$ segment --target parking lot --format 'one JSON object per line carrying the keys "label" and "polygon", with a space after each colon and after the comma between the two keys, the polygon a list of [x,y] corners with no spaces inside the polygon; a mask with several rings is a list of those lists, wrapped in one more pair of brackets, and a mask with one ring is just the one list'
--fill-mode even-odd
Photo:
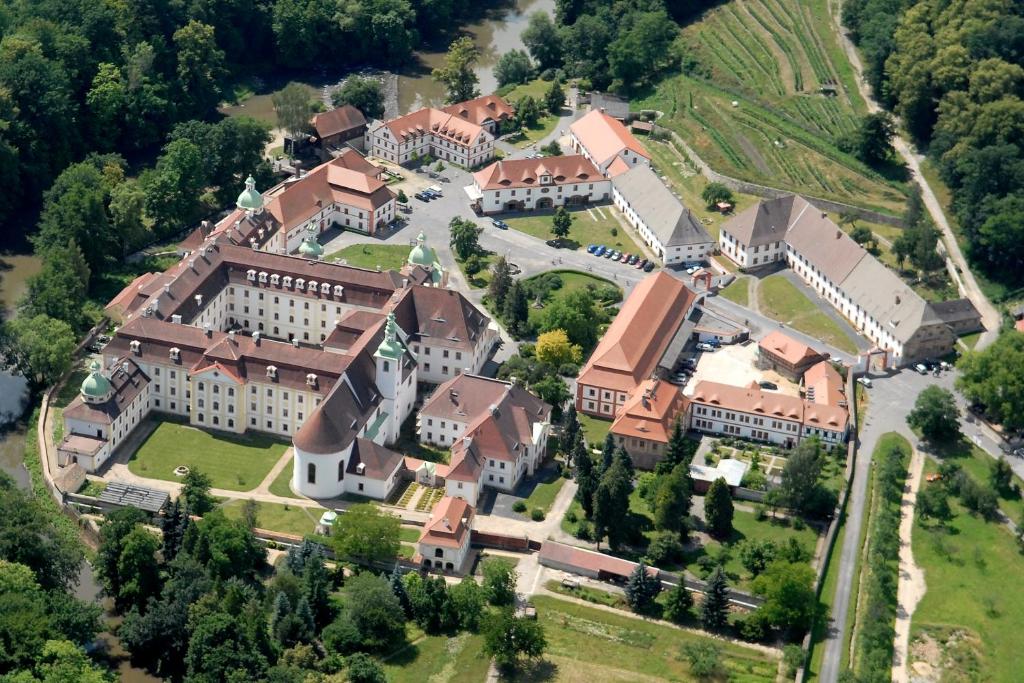
{"label": "parking lot", "polygon": [[698,352],[697,357],[697,368],[684,389],[684,394],[691,394],[698,381],[705,380],[738,386],[748,386],[753,382],[768,381],[778,386],[778,393],[799,397],[799,386],[773,371],[756,368],[758,346],[756,342],[750,341],[739,344],[722,346],[713,352]]}

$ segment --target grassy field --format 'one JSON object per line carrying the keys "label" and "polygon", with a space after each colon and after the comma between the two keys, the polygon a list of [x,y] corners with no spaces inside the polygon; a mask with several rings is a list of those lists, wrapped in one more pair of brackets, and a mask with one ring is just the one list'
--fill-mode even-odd
{"label": "grassy field", "polygon": [[285,452],[289,444],[260,434],[240,435],[206,431],[178,423],[166,421],[160,423],[132,457],[128,464],[129,470],[138,476],[171,481],[181,481],[172,471],[180,465],[198,469],[210,476],[213,487],[245,492],[256,487]]}
{"label": "grassy field", "polygon": [[[954,444],[945,444],[936,448],[936,454],[946,461],[956,462],[966,474],[983,486],[989,486],[991,466],[996,461],[992,456],[969,440],[963,438]],[[1024,513],[1024,501],[1019,493],[1002,491],[997,491],[999,507],[1015,522],[1019,521]],[[1020,490],[1024,490],[1024,482],[1014,474],[1012,481]]]}
{"label": "grassy field", "polygon": [[398,270],[406,263],[411,249],[405,245],[373,244],[355,244],[344,248],[325,257],[325,260],[331,262],[344,259],[348,265],[373,270],[379,266],[383,270]]}
{"label": "grassy field", "polygon": [[292,457],[270,485],[268,490],[275,495],[285,497],[294,497],[295,495],[290,488],[290,483],[293,472],[294,457]]}
{"label": "grassy field", "polygon": [[[399,650],[384,658],[383,664],[389,683],[458,683],[462,681],[482,681],[486,679],[490,661],[483,653],[483,635],[462,633],[453,637],[444,635],[428,636],[421,634],[417,637],[410,634],[410,643]],[[407,628],[411,631],[418,630],[411,623]]]}
{"label": "grassy field", "polygon": [[578,413],[578,418],[586,441],[591,448],[601,448],[604,442],[611,425],[611,421],[594,417],[580,413]]}
{"label": "grassy field", "polygon": [[[257,501],[257,526],[262,529],[301,536],[313,533],[316,525],[325,509],[320,507],[312,508]],[[231,500],[222,504],[221,508],[229,518],[242,518],[245,500]]]}
{"label": "grassy field", "polygon": [[857,350],[855,345],[834,320],[825,314],[794,285],[780,273],[766,277],[761,281],[758,293],[759,306],[762,313],[791,327],[844,351],[855,354]]}
{"label": "grassy field", "polygon": [[[573,219],[569,234],[562,244],[572,249],[586,248],[588,244],[602,244],[620,251],[637,254],[642,253],[637,244],[619,223],[615,216],[618,210],[609,204],[587,209],[573,209],[569,211]],[[553,239],[551,231],[553,211],[536,211],[529,214],[504,218],[510,227],[545,241]]]}
{"label": "grassy field", "polygon": [[[613,683],[695,680],[679,650],[683,644],[695,642],[711,642],[709,638],[666,626],[573,603],[548,596],[535,596],[533,600],[548,642],[546,660],[551,664],[532,675],[515,678],[520,681],[557,681],[565,683]],[[714,640],[721,652],[722,679],[736,683],[753,683],[776,681],[777,662],[763,652],[718,640]]]}
{"label": "grassy field", "polygon": [[743,306],[749,306],[749,293],[750,277],[746,276],[741,276],[723,290],[719,291],[720,296]]}
{"label": "grassy field", "polygon": [[[564,297],[574,291],[587,288],[599,288],[609,286],[617,288],[621,296],[621,289],[614,283],[606,279],[577,271],[567,270],[553,270],[525,279],[524,283],[547,273],[557,273],[562,281],[562,285],[558,290],[553,290],[545,302],[546,306]],[[537,324],[543,309],[536,308],[531,306],[528,313],[531,324]]]}
{"label": "grassy field", "polygon": [[[943,527],[918,520],[915,524],[912,543],[915,561],[924,571],[928,589],[913,615],[911,638],[911,664],[929,651],[938,653],[929,663],[942,669],[939,680],[960,681],[1020,681],[1020,635],[1024,627],[1024,594],[1010,577],[1019,576],[1022,562],[1019,547],[1007,529],[998,523],[990,523],[965,511],[956,500],[950,500],[955,516]],[[937,471],[933,462],[927,462],[925,474]],[[932,647],[919,647],[921,640],[932,641]]]}
{"label": "grassy field", "polygon": [[539,508],[546,514],[549,512],[554,501],[566,480],[561,476],[556,469],[550,467],[538,472],[537,482],[530,494],[525,500],[527,507],[526,516],[533,510]]}
{"label": "grassy field", "polygon": [[905,196],[905,186],[894,168],[882,174],[837,149],[836,139],[856,129],[858,118],[866,112],[850,67],[841,50],[829,19],[828,0],[733,0],[717,6],[683,29],[682,39],[703,69],[691,75],[678,75],[661,82],[649,96],[634,103],[636,108],[663,111],[660,123],[678,133],[714,170],[739,178],[889,212],[900,212]]}

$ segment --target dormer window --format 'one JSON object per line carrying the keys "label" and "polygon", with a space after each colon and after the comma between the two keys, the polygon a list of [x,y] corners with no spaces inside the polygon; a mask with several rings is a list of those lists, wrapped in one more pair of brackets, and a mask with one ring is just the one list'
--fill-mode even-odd
{"label": "dormer window", "polygon": [[292,277],[290,276],[285,276],[283,279],[283,286],[286,287],[291,287],[292,285]]}
{"label": "dormer window", "polygon": [[268,279],[268,273],[262,270],[259,274],[259,282],[264,283],[266,283]]}
{"label": "dormer window", "polygon": [[266,372],[268,378],[272,379],[276,379],[278,370],[276,366],[272,365],[268,365]]}
{"label": "dormer window", "polygon": [[247,272],[247,279],[250,281],[255,281],[256,277],[256,271],[253,269],[249,269]]}
{"label": "dormer window", "polygon": [[339,297],[343,295],[344,289],[345,288],[341,285],[334,285],[333,292],[334,290],[334,295]]}
{"label": "dormer window", "polygon": [[305,280],[301,278],[299,278],[295,280],[295,288],[299,290],[303,290],[305,286]]}
{"label": "dormer window", "polygon": [[169,351],[169,356],[170,360],[175,361],[180,360],[180,348],[176,347],[172,347]]}
{"label": "dormer window", "polygon": [[306,376],[306,384],[313,387],[317,387],[317,375],[313,373],[308,373]]}
{"label": "dormer window", "polygon": [[141,342],[138,340],[132,340],[130,343],[130,349],[132,353],[139,354],[141,347]]}
{"label": "dormer window", "polygon": [[315,293],[317,289],[318,285],[318,282],[314,280],[310,280],[308,286],[308,291],[311,293]]}
{"label": "dormer window", "polygon": [[274,285],[278,285],[280,281],[280,276],[277,274],[272,274],[270,277],[270,282]]}
{"label": "dormer window", "polygon": [[542,184],[546,185],[551,183],[551,177],[546,174],[541,176],[541,184]]}
{"label": "dormer window", "polygon": [[326,295],[330,293],[330,284],[328,283],[321,283],[320,288],[321,293]]}

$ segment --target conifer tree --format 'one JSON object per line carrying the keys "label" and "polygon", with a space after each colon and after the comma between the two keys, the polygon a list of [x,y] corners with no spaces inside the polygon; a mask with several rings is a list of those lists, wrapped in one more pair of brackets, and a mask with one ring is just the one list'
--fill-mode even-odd
{"label": "conifer tree", "polygon": [[707,581],[706,592],[701,607],[701,622],[704,628],[710,630],[720,629],[727,625],[728,615],[728,595],[729,589],[723,569],[720,565],[714,571]]}

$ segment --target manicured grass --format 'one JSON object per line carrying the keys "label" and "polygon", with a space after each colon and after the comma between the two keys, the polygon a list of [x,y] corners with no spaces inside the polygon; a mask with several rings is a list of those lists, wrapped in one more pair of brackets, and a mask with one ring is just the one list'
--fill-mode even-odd
{"label": "manicured grass", "polygon": [[414,543],[418,541],[420,535],[421,529],[412,527],[400,527],[400,541]]}
{"label": "manicured grass", "polygon": [[[573,219],[568,237],[563,240],[563,246],[574,249],[584,249],[590,244],[603,244],[608,247],[633,254],[643,253],[630,234],[624,229],[614,215],[619,211],[609,204],[581,209],[573,209],[569,211]],[[503,218],[511,228],[545,241],[555,239],[551,231],[553,211],[536,211],[528,214]],[[613,229],[617,234],[612,234]]]}
{"label": "manicured grass", "polygon": [[[966,438],[963,438],[953,444],[944,444],[936,447],[936,454],[940,456],[945,460],[957,463],[967,475],[986,488],[990,486],[990,472],[995,459],[985,451]],[[1019,493],[1002,491],[996,491],[999,498],[999,506],[1009,517],[1014,522],[1021,520],[1024,513],[1024,501]],[[1024,490],[1024,482],[1014,474],[1012,480],[1019,490]]]}
{"label": "manicured grass", "polygon": [[611,420],[607,420],[594,417],[582,413],[578,413],[578,418],[586,441],[590,448],[595,449],[600,449],[603,445],[611,425]]}
{"label": "manicured grass", "polygon": [[763,314],[846,352],[857,353],[857,348],[853,342],[832,318],[824,313],[794,285],[781,274],[775,274],[761,280],[758,292],[759,306]]}
{"label": "manicured grass", "polygon": [[534,127],[524,128],[520,134],[513,140],[516,147],[523,148],[527,147],[541,140],[550,134],[555,128],[559,120],[558,117],[548,114],[544,114],[538,120]]}
{"label": "manicured grass", "polygon": [[554,501],[566,480],[553,468],[547,468],[538,473],[538,480],[533,490],[525,500],[527,507],[525,515],[529,515],[533,509],[540,508],[545,514],[549,512]]}
{"label": "manicured grass", "polygon": [[[567,296],[574,291],[582,289],[593,289],[611,286],[618,290],[618,299],[621,300],[622,296],[621,288],[613,282],[603,278],[572,270],[552,270],[525,279],[523,283],[528,283],[532,280],[548,273],[556,273],[562,281],[562,286],[556,290],[552,290],[544,303],[548,306],[556,301]],[[527,311],[531,325],[537,325],[543,310],[532,306]]]}
{"label": "manicured grass", "polygon": [[[415,637],[410,633],[411,642],[383,659],[384,668],[389,683],[459,683],[463,681],[485,681],[491,660],[483,654],[483,635],[462,633],[452,637],[444,635]],[[408,626],[408,631],[419,631],[413,626]]]}
{"label": "manicured grass", "polygon": [[343,259],[351,266],[375,270],[379,265],[382,270],[398,270],[406,263],[411,249],[405,245],[379,244],[356,244],[348,246],[325,257],[325,261],[331,262]]}
{"label": "manicured grass", "polygon": [[174,469],[181,465],[200,470],[209,476],[213,487],[245,492],[256,487],[286,450],[289,444],[261,434],[236,435],[220,432],[210,432],[174,422],[162,421],[128,462],[129,471],[138,476],[180,482],[180,477],[175,476]]}
{"label": "manicured grass", "polygon": [[285,497],[296,497],[290,488],[290,482],[293,474],[294,458],[293,456],[270,485],[268,490],[275,495]]}
{"label": "manicured grass", "polygon": [[982,335],[982,332],[976,332],[961,336],[960,341],[970,349],[974,349],[978,341]]}
{"label": "manicured grass", "polygon": [[739,277],[723,290],[719,292],[719,295],[742,306],[749,306],[749,291],[750,279],[747,275]]}
{"label": "manicured grass", "polygon": [[503,96],[505,100],[514,105],[521,97],[530,96],[536,100],[541,101],[546,95],[550,87],[551,82],[539,78],[529,81],[528,83],[516,85]]}
{"label": "manicured grass", "polygon": [[[911,643],[923,633],[938,639],[940,651],[950,668],[938,675],[940,680],[965,681],[1020,681],[1020,635],[1024,628],[1024,594],[1015,578],[1020,575],[1022,560],[1018,545],[1005,527],[970,514],[951,498],[950,503],[955,516],[943,527],[919,519],[915,522],[912,543],[915,561],[924,571],[928,589],[913,615]],[[926,466],[926,474],[935,472],[938,468],[930,461]],[[963,635],[949,639],[957,631]]]}
{"label": "manicured grass", "polygon": [[[710,638],[659,624],[569,602],[541,594],[533,598],[548,644],[546,658],[557,667],[551,677],[522,678],[518,680],[551,680],[578,683],[598,681],[604,682],[667,680],[694,680],[688,664],[680,654],[680,647],[685,643],[711,642]],[[747,683],[776,681],[777,661],[762,652],[719,640],[714,640],[720,649],[724,680]]]}
{"label": "manicured grass", "polygon": [[[301,536],[313,533],[316,525],[325,509],[317,507],[313,508],[257,501],[257,527],[262,529]],[[240,498],[222,503],[221,508],[229,518],[242,518],[245,501]]]}
{"label": "manicured grass", "polygon": [[476,289],[486,288],[489,284],[491,277],[491,268],[497,257],[494,253],[486,251],[478,255],[482,269],[475,275],[471,276],[466,273],[464,261],[456,260],[467,282],[471,288]]}

